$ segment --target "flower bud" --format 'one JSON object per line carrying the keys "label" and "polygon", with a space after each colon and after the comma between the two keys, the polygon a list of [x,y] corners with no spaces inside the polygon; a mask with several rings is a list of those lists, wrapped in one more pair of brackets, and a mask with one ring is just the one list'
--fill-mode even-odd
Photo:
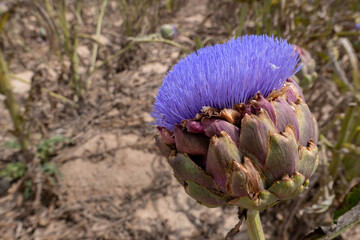
{"label": "flower bud", "polygon": [[173,25],[167,24],[165,24],[161,26],[160,33],[162,37],[166,39],[171,40],[177,37],[177,30],[175,26]]}

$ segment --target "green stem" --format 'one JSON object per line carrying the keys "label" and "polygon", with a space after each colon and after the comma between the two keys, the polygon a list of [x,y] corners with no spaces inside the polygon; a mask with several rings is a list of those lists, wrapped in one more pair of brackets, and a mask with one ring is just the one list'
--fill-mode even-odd
{"label": "green stem", "polygon": [[4,57],[0,49],[0,94],[5,95],[5,105],[8,110],[14,126],[14,134],[18,139],[22,150],[26,150],[29,144],[27,131],[25,125],[25,120],[21,114],[20,110],[11,85],[9,71]]}
{"label": "green stem", "polygon": [[[99,41],[101,31],[102,23],[103,18],[105,13],[108,2],[108,0],[104,0],[103,2],[101,11],[98,17],[98,19],[96,31],[96,40]],[[95,68],[95,65],[99,46],[97,42],[95,42],[93,47],[93,51],[90,64],[89,72],[93,72]],[[87,81],[87,87],[88,89],[91,85],[91,83],[92,79],[90,77]]]}
{"label": "green stem", "polygon": [[75,34],[73,41],[73,45],[72,50],[70,57],[71,66],[74,89],[77,96],[80,97],[82,94],[82,87],[83,87],[80,81],[79,64],[79,60],[77,52],[77,48],[78,46],[79,40]]}
{"label": "green stem", "polygon": [[335,147],[335,151],[333,153],[332,159],[329,166],[330,170],[330,174],[333,178],[334,181],[337,178],[338,170],[342,157],[342,153],[341,155],[339,151],[343,146],[343,144],[347,142],[347,137],[348,139],[351,123],[354,117],[354,110],[356,106],[355,104],[351,103],[348,107],[345,114],[344,118],[341,124],[341,130],[339,134],[337,143]]}
{"label": "green stem", "polygon": [[72,51],[70,34],[70,30],[66,17],[66,5],[65,1],[60,1],[58,2],[59,16],[60,25],[61,27],[63,32],[64,42],[64,48],[66,52],[70,59],[71,57],[71,51]]}
{"label": "green stem", "polygon": [[247,211],[246,222],[248,233],[250,240],[265,240],[265,239],[260,218],[258,210],[249,210]]}
{"label": "green stem", "polygon": [[130,38],[128,39],[134,42],[142,43],[149,42],[158,42],[167,44],[176,47],[189,54],[191,52],[188,49],[177,43],[173,41],[166,39],[158,37],[146,37],[142,38]]}

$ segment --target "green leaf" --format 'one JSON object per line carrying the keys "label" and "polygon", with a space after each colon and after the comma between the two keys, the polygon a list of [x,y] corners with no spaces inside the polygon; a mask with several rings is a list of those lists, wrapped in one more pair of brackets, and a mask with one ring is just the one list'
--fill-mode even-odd
{"label": "green leaf", "polygon": [[14,139],[7,141],[4,142],[4,146],[10,149],[20,149],[21,147],[17,140],[17,139],[14,138]]}
{"label": "green leaf", "polygon": [[249,5],[245,3],[242,8],[239,15],[239,22],[238,26],[236,30],[236,37],[240,37],[244,26],[245,25],[245,21],[246,15],[247,15],[249,10],[248,6]]}
{"label": "green leaf", "polygon": [[20,178],[25,174],[27,169],[24,163],[18,162],[16,163],[10,163],[5,166],[5,168],[0,171],[0,177],[3,177],[10,181],[16,180]]}
{"label": "green leaf", "polygon": [[43,172],[49,175],[53,175],[53,176],[57,175],[57,176],[61,177],[63,176],[61,172],[60,171],[57,166],[52,163],[46,163],[42,165],[42,168]]}
{"label": "green leaf", "polygon": [[195,36],[194,39],[195,46],[196,50],[197,50],[203,47],[203,42],[202,44],[201,40],[199,36]]}
{"label": "green leaf", "polygon": [[344,155],[342,162],[343,160],[344,171],[345,177],[347,181],[350,181],[356,177],[359,177],[360,175],[360,158],[355,156],[349,155]]}
{"label": "green leaf", "polygon": [[27,180],[26,182],[25,180],[24,186],[25,184],[24,197],[26,199],[28,199],[29,198],[32,184],[32,181],[31,180]]}
{"label": "green leaf", "polygon": [[59,143],[71,143],[71,139],[61,136],[53,136],[46,140],[42,141],[39,145],[37,149],[37,154],[39,158],[43,161],[50,159],[48,158],[55,154],[56,148]]}
{"label": "green leaf", "polygon": [[360,202],[360,183],[359,183],[354,187],[352,188],[345,198],[343,202],[339,208],[334,212],[334,221],[336,222],[340,216],[341,216],[347,212],[355,206]]}

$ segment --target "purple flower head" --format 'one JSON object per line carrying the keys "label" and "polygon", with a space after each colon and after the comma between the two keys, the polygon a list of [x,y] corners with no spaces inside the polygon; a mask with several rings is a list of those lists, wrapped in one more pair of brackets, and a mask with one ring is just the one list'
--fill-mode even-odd
{"label": "purple flower head", "polygon": [[265,97],[274,90],[279,90],[287,79],[294,75],[302,67],[297,63],[299,62],[298,53],[294,51],[294,46],[288,43],[284,40],[264,35],[259,36],[251,35],[247,35],[240,38],[234,39],[223,44],[219,44],[203,48],[195,52],[180,60],[165,77],[156,97],[151,115],[155,118],[155,125],[167,128],[172,131],[175,125],[180,123],[182,120],[194,118],[196,114],[201,112],[202,107],[209,106],[220,110],[226,108],[232,108],[236,104],[245,103],[259,91]]}
{"label": "purple flower head", "polygon": [[360,23],[356,23],[355,28],[358,30],[360,30]]}

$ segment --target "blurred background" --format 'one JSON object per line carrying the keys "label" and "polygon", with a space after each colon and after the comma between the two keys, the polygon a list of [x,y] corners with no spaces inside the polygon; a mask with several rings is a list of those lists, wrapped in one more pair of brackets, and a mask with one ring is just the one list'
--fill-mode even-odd
{"label": "blurred background", "polygon": [[[305,67],[297,74],[296,79],[303,88],[306,100],[319,124],[320,134],[320,162],[307,190],[294,200],[279,204],[261,213],[266,239],[300,239],[314,230],[318,237],[333,231],[340,234],[335,239],[360,239],[359,212],[349,211],[360,202],[360,64],[360,2],[356,0],[223,0],[95,0],[91,1],[75,0],[1,0],[0,6],[0,239],[222,239],[238,222],[237,209],[230,207],[210,209],[200,205],[188,196],[174,178],[165,158],[161,157],[154,143],[155,129],[149,122],[154,121],[150,115],[156,94],[164,76],[180,58],[204,46],[224,42],[232,38],[248,34],[266,34],[283,38],[296,45]],[[247,239],[246,227],[242,226],[234,239]],[[341,226],[341,233],[330,226]],[[355,215],[355,220],[345,214]]]}

